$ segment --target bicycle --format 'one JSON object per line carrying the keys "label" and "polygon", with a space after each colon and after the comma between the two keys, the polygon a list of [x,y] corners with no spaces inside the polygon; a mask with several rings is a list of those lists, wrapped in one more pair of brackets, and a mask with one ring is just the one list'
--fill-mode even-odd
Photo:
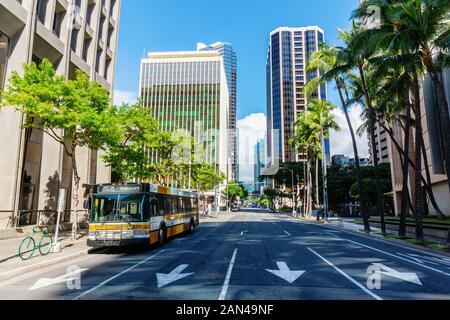
{"label": "bicycle", "polygon": [[[52,242],[53,244],[52,238],[49,233],[47,227],[33,227],[32,235],[27,237],[23,239],[19,247],[19,253],[18,251],[19,257],[23,260],[27,260],[31,258],[34,254],[37,247],[40,253],[40,254],[44,256],[48,255],[51,251],[52,247]],[[35,235],[37,234],[41,234],[38,241],[38,246],[36,246]]]}

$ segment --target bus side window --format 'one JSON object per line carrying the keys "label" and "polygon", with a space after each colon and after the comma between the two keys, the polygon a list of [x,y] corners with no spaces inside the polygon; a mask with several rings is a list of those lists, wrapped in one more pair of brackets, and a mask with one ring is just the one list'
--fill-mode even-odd
{"label": "bus side window", "polygon": [[172,213],[171,196],[167,195],[164,195],[164,214],[170,214]]}
{"label": "bus side window", "polygon": [[172,213],[177,213],[181,212],[178,210],[180,209],[178,205],[177,204],[177,198],[176,196],[172,196],[171,198],[172,208]]}
{"label": "bus side window", "polygon": [[148,194],[146,194],[144,198],[143,205],[143,209],[142,207],[143,213],[143,221],[149,221],[150,219],[151,212],[150,211],[150,199]]}
{"label": "bus side window", "polygon": [[158,214],[159,216],[163,216],[165,211],[164,208],[164,196],[160,194],[158,196],[157,194],[158,202]]}
{"label": "bus side window", "polygon": [[153,196],[152,195],[149,199],[149,203],[150,209],[149,207],[150,216],[157,216],[158,214],[158,201],[157,197]]}
{"label": "bus side window", "polygon": [[185,213],[186,211],[186,209],[183,202],[184,198],[183,197],[179,197],[177,198],[178,206],[178,213]]}

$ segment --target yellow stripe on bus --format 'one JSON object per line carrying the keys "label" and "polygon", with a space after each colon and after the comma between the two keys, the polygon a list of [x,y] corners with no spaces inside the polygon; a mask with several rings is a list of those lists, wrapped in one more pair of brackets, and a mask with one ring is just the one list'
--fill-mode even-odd
{"label": "yellow stripe on bus", "polygon": [[126,230],[145,229],[150,229],[150,223],[136,224],[91,224],[93,223],[89,224],[89,230],[92,231],[100,231],[121,230]]}

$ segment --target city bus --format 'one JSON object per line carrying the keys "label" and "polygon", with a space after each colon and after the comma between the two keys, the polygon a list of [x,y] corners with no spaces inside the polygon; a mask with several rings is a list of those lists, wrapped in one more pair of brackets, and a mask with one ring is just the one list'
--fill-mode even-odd
{"label": "city bus", "polygon": [[130,245],[150,245],[156,243],[162,244],[168,239],[176,235],[186,232],[192,232],[199,223],[199,211],[198,196],[197,192],[191,192],[150,184],[123,184],[119,185],[106,184],[90,186],[90,195],[85,206],[89,209],[89,237],[86,244],[91,247],[118,247]]}

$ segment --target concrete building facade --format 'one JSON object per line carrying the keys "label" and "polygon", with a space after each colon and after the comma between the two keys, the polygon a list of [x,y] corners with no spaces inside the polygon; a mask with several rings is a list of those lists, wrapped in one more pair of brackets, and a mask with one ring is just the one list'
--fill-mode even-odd
{"label": "concrete building facade", "polygon": [[[423,79],[421,91],[421,120],[423,131],[423,137],[433,193],[440,210],[446,215],[450,215],[450,200],[447,175],[445,168],[443,137],[441,130],[440,117],[438,110],[436,88],[429,75]],[[402,190],[402,181],[403,179],[401,159],[392,141],[388,138],[389,144],[389,155],[391,167],[395,213],[400,214]],[[442,79],[444,86],[447,99],[450,103],[450,69],[445,69],[442,75]],[[404,132],[398,123],[393,123],[394,134],[403,149],[404,146]],[[414,190],[415,178],[414,171],[410,167],[409,174],[409,187],[411,199],[414,199]],[[414,152],[415,136],[413,127],[410,134],[410,158],[414,160]],[[436,213],[433,207],[428,201],[428,206],[430,214]],[[425,165],[425,160],[424,156],[422,160],[423,174],[426,178]]]}
{"label": "concrete building facade", "polygon": [[[8,79],[13,71],[22,72],[23,63],[39,62],[46,57],[53,65],[58,73],[72,79],[77,69],[82,70],[109,92],[112,97],[120,14],[120,0],[0,0],[0,90],[4,89]],[[72,187],[71,166],[68,156],[63,152],[63,147],[38,130],[22,130],[21,125],[25,119],[23,115],[15,111],[13,107],[0,108],[0,126],[2,130],[0,137],[0,207],[0,229],[5,227],[12,212],[20,216],[19,224],[36,223],[39,211],[55,211],[59,188],[66,188],[66,210],[70,211],[74,209],[70,200]],[[77,153],[81,183],[105,183],[110,181],[110,171],[100,159],[97,151],[80,148]]]}
{"label": "concrete building facade", "polygon": [[[379,163],[390,163],[389,153],[390,155],[389,148],[389,144],[388,142],[389,136],[385,129],[378,125],[378,122],[375,126],[375,145],[376,155]],[[369,151],[369,156],[373,165],[374,154],[373,156],[372,152],[372,145],[370,137],[368,137]]]}

